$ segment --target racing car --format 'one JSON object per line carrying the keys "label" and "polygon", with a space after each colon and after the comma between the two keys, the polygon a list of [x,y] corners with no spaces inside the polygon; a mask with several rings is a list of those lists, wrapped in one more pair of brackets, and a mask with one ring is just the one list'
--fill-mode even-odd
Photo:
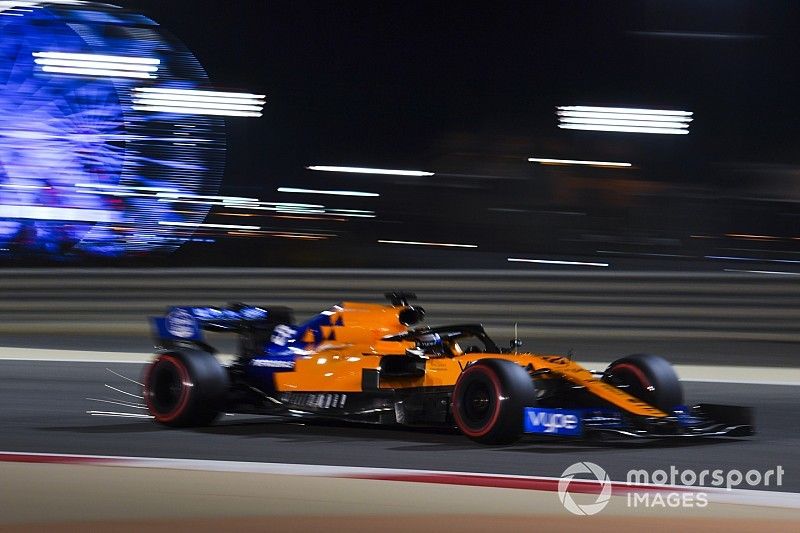
{"label": "racing car", "polygon": [[[389,425],[457,427],[466,437],[485,444],[511,444],[527,434],[573,437],[614,436],[648,438],[725,436],[746,436],[755,433],[750,408],[707,404],[686,407],[681,384],[672,366],[660,356],[639,354],[619,358],[602,371],[590,371],[566,356],[520,352],[521,342],[514,338],[506,349],[498,346],[479,323],[434,327],[420,325],[426,315],[411,293],[387,293],[388,304],[341,302],[297,326],[291,308],[234,304],[223,307],[174,307],[151,319],[158,352],[146,369],[143,384],[146,407],[156,422],[169,426],[201,426],[210,424],[222,413],[246,413],[308,418],[333,418],[341,421]],[[204,338],[203,331],[227,331],[238,335],[238,354],[230,364],[222,364]]]}

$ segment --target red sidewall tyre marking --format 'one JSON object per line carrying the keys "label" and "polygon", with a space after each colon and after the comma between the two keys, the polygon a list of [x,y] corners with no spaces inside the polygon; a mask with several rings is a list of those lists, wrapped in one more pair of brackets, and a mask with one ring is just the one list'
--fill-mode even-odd
{"label": "red sidewall tyre marking", "polygon": [[176,368],[179,374],[181,382],[181,395],[178,401],[177,407],[170,412],[166,413],[162,413],[158,412],[153,404],[149,386],[145,386],[145,398],[148,409],[154,417],[156,421],[164,423],[172,422],[182,414],[188,404],[190,395],[189,387],[186,384],[190,382],[190,377],[188,371],[183,363],[175,357],[170,355],[161,355],[148,369],[145,383],[150,385],[150,375],[156,366],[164,361],[168,362]]}
{"label": "red sidewall tyre marking", "polygon": [[[494,394],[496,394],[494,411],[488,422],[478,430],[471,430],[465,423],[459,412],[457,404],[458,400],[453,402],[452,407],[453,416],[460,430],[469,437],[478,438],[482,437],[489,433],[495,426],[500,415],[501,405],[502,400],[498,397],[502,394],[502,388],[499,380],[494,372],[488,371],[483,366],[473,366],[462,373],[462,379],[470,372],[482,374],[490,379],[494,387]],[[460,379],[454,390],[453,397],[459,399],[460,386],[464,382]]]}
{"label": "red sidewall tyre marking", "polygon": [[633,374],[636,378],[642,385],[645,390],[652,386],[649,380],[642,370],[635,365],[628,363],[621,363],[611,368],[611,374],[613,375],[615,371],[622,369],[623,370]]}

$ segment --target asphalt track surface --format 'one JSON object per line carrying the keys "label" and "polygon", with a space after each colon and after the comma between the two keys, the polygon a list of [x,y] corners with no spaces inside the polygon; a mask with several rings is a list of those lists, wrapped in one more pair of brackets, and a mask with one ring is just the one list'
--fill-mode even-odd
{"label": "asphalt track surface", "polygon": [[136,395],[137,386],[109,373],[108,368],[139,381],[144,365],[0,360],[0,451],[15,451],[179,458],[420,469],[526,475],[559,476],[569,464],[589,460],[603,467],[614,480],[624,481],[629,469],[692,469],[698,472],[707,469],[767,470],[784,467],[783,485],[767,489],[800,493],[800,418],[797,413],[798,387],[716,383],[685,383],[687,402],[703,401],[755,406],[758,435],[740,439],[709,439],[685,441],[646,441],[603,443],[527,438],[514,446],[490,447],[477,445],[455,432],[313,422],[293,423],[270,417],[225,416],[216,426],[198,429],[166,429],[149,420],[88,415],[89,410],[137,413],[145,411],[88,400],[95,397],[125,401],[136,400],[105,387],[105,383]]}

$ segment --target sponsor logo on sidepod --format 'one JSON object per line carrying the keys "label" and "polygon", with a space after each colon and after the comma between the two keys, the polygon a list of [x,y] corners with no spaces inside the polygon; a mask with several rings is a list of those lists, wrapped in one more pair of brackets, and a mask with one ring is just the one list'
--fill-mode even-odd
{"label": "sponsor logo on sidepod", "polygon": [[251,366],[259,367],[278,368],[294,368],[295,366],[294,361],[286,360],[262,359],[253,359],[251,362]]}
{"label": "sponsor logo on sidepod", "polygon": [[559,409],[525,408],[524,431],[528,433],[551,434],[555,435],[576,436],[582,433],[580,412],[578,411]]}

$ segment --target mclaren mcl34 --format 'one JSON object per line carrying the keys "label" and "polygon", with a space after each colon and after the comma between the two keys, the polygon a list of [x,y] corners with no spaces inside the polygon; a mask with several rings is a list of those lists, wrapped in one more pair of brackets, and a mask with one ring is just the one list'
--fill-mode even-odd
{"label": "mclaren mcl34", "polygon": [[[617,359],[602,371],[590,371],[566,356],[523,352],[517,339],[512,340],[509,348],[500,348],[477,323],[437,327],[418,326],[425,316],[422,308],[411,304],[411,293],[390,293],[389,304],[343,302],[296,326],[290,308],[233,304],[226,307],[172,307],[164,316],[152,319],[158,350],[143,379],[146,405],[156,422],[169,426],[200,426],[212,423],[220,413],[247,413],[392,425],[457,427],[464,435],[482,444],[512,444],[526,433],[573,437],[608,435],[647,438],[742,436],[754,434],[750,408],[707,404],[684,406],[682,387],[674,368],[663,358],[642,353]],[[232,332],[239,335],[239,352],[231,364],[221,365],[213,348],[203,340],[203,330]]]}

